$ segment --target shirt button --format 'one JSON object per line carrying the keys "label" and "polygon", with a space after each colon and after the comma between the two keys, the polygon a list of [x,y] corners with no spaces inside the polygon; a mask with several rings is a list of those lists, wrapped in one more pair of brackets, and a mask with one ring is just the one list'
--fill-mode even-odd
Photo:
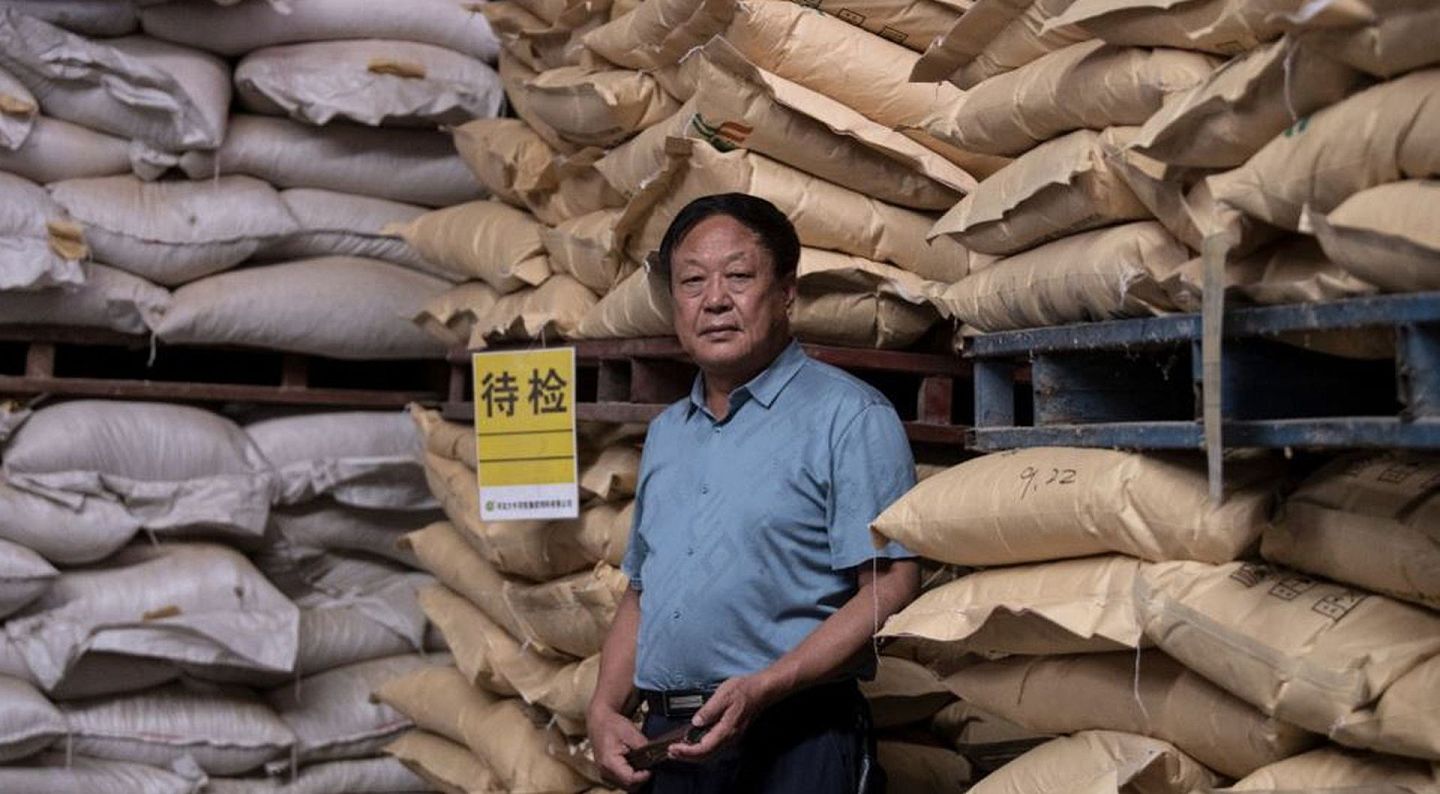
{"label": "shirt button", "polygon": [[714,434],[718,434],[721,432],[721,428],[717,426],[713,430]]}
{"label": "shirt button", "polygon": [[689,549],[688,547],[686,552],[687,556],[693,556],[695,552],[694,548],[690,547]]}
{"label": "shirt button", "polygon": [[702,485],[700,488],[700,492],[703,494],[708,494],[709,490],[708,485]]}
{"label": "shirt button", "polygon": [[681,611],[677,610],[672,613],[672,618],[678,620],[681,616]]}

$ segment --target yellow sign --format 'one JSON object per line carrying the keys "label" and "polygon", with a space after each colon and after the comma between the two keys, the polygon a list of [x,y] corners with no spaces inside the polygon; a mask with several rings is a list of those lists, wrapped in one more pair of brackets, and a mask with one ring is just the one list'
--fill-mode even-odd
{"label": "yellow sign", "polygon": [[575,363],[573,347],[526,351],[504,351],[473,354],[473,363],[477,473],[482,521],[577,518],[579,505],[575,423]]}

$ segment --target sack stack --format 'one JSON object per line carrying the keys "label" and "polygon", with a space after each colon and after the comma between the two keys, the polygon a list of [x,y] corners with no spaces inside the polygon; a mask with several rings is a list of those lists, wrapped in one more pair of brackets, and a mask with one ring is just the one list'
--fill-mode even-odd
{"label": "sack stack", "polygon": [[442,642],[429,634],[417,593],[434,582],[394,545],[401,535],[441,515],[423,480],[421,438],[404,413],[327,413],[274,417],[242,426],[209,411],[178,405],[77,399],[8,418],[0,475],[0,550],[5,558],[1,605],[0,682],[8,722],[0,746],[0,789],[9,792],[179,791],[426,791],[427,785],[379,750],[410,724],[392,709],[371,702],[371,692],[393,677],[449,661]]}
{"label": "sack stack", "polygon": [[[1239,790],[1359,785],[1377,770],[1402,769],[1431,781],[1440,750],[1433,744],[1440,707],[1433,690],[1440,651],[1440,621],[1426,577],[1436,562],[1433,544],[1420,540],[1434,488],[1433,461],[1380,454],[1338,460],[1303,483],[1277,512],[1280,470],[1270,460],[1238,460],[1230,466],[1224,501],[1210,506],[1202,459],[1188,455],[1150,455],[1091,449],[1037,448],[982,456],[927,479],[879,517],[872,527],[879,538],[898,541],[927,557],[979,570],[926,593],[885,624],[886,653],[923,664],[969,707],[1038,736],[1062,736],[1025,753],[975,784],[981,791],[1069,791],[1089,780],[1105,791],[1189,791],[1240,779]],[[980,748],[974,762],[994,764],[993,748]],[[1346,748],[1314,749],[1326,738]],[[1012,736],[1011,751],[1027,749]]]}

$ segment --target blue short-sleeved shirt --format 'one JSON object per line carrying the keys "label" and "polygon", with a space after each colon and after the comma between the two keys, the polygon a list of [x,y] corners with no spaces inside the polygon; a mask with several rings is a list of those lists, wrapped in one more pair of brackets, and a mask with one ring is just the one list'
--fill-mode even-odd
{"label": "blue short-sleeved shirt", "polygon": [[852,597],[856,589],[855,567],[874,559],[913,556],[895,543],[876,550],[867,527],[878,514],[915,484],[913,456],[897,414],[883,394],[845,372],[812,359],[794,342],[765,371],[731,394],[727,419],[717,422],[705,405],[702,377],[698,375],[690,397],[668,407],[650,426],[644,448],[631,539],[622,568],[640,594],[641,618],[637,646],[635,686],[651,690],[706,689],[732,677],[757,673],[793,648]]}

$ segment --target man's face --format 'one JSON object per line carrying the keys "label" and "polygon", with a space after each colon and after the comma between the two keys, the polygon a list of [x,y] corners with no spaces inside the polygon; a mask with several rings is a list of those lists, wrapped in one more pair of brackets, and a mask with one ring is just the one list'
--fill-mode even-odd
{"label": "man's face", "polygon": [[794,278],[776,279],[771,256],[754,232],[727,215],[714,215],[693,226],[672,254],[670,271],[676,333],[684,349],[704,372],[719,375],[747,375],[759,372],[789,340],[788,310],[795,297]]}

